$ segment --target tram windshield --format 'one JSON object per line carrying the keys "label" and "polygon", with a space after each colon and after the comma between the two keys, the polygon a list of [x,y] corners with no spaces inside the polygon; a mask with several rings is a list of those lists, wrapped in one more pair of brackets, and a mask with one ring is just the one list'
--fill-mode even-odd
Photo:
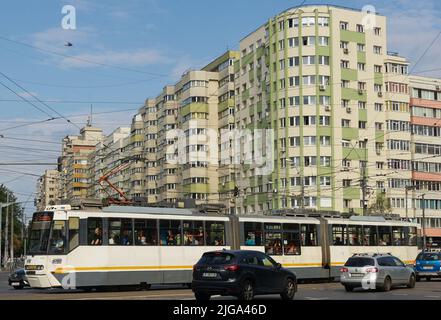
{"label": "tram windshield", "polygon": [[59,254],[65,253],[66,243],[66,221],[53,221],[53,212],[39,212],[34,214],[31,225],[29,248],[29,254],[34,255]]}

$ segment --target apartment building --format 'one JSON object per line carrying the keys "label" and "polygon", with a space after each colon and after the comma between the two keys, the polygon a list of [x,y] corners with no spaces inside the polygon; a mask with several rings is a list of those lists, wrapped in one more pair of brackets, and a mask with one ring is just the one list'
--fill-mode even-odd
{"label": "apartment building", "polygon": [[35,205],[38,211],[44,211],[45,207],[48,206],[58,204],[59,200],[60,179],[60,175],[59,171],[55,170],[46,170],[44,174],[38,179],[37,184],[37,191],[35,201]]}
{"label": "apartment building", "polygon": [[[101,177],[110,172],[114,168],[118,167],[126,157],[126,155],[123,151],[124,147],[124,139],[130,136],[131,131],[131,127],[119,127],[96,144],[94,152],[89,154],[89,173],[91,180],[90,188],[88,190],[88,198],[102,199],[107,197],[116,198],[120,196],[105,181],[102,186],[97,183]],[[123,188],[121,171],[109,176],[109,182],[118,188]]]}
{"label": "apartment building", "polygon": [[[394,71],[385,70],[389,63],[407,67],[408,62],[397,56],[388,54],[386,16],[374,15],[375,24],[371,27],[361,24],[365,13],[357,10],[325,5],[310,5],[287,10],[278,15],[241,40],[240,45],[241,58],[235,66],[239,75],[236,79],[236,128],[266,128],[274,130],[274,173],[266,176],[255,176],[253,166],[243,166],[242,176],[247,177],[239,182],[240,194],[237,207],[237,213],[261,213],[284,208],[309,208],[321,210],[362,213],[379,197],[387,192],[387,177],[402,176],[389,163],[396,159],[402,161],[410,159],[410,152],[403,156],[398,151],[387,149],[386,140],[398,138],[394,134],[396,122],[401,125],[409,124],[409,106],[407,68],[399,78]],[[401,110],[393,111],[397,102]]]}
{"label": "apartment building", "polygon": [[440,214],[441,206],[441,93],[441,79],[437,79],[425,77],[410,76],[410,105],[412,133],[411,137],[412,153],[412,182],[408,192],[409,206],[408,210],[410,217],[416,217],[419,222],[422,223],[422,211],[424,207],[426,222],[426,233],[430,241],[441,243],[441,218]]}
{"label": "apartment building", "polygon": [[89,126],[86,126],[80,130],[80,134],[76,136],[68,136],[62,139],[62,154],[58,160],[58,171],[60,171],[60,179],[62,182],[62,186],[60,189],[60,199],[69,200],[87,198],[88,191],[91,186],[90,166],[91,166],[89,155],[95,151],[95,146],[102,140],[103,136],[102,129]]}
{"label": "apartment building", "polygon": [[[221,196],[223,200],[232,198],[230,194],[234,189],[231,165],[219,166],[218,157],[219,133],[221,129],[232,130],[234,123],[234,60],[239,53],[228,51],[201,70],[192,70],[185,72],[177,83],[166,86],[156,98],[146,100],[145,104],[138,112],[132,125],[131,137],[133,145],[126,153],[139,155],[139,163],[130,169],[131,182],[130,187],[131,196],[144,197],[149,204],[162,205],[169,205],[183,199],[194,199],[197,204],[219,204]],[[234,210],[234,203],[227,203],[225,210]],[[139,185],[139,192],[134,191]],[[214,136],[209,134],[215,132]]]}

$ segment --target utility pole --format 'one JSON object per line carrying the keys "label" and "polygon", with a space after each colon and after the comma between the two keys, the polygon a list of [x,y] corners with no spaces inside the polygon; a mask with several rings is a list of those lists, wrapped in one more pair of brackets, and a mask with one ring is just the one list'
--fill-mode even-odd
{"label": "utility pole", "polygon": [[422,220],[423,238],[423,250],[424,252],[427,248],[426,243],[426,227],[425,210],[425,194],[423,194],[422,196],[421,194],[422,204]]}
{"label": "utility pole", "polygon": [[367,206],[366,202],[367,190],[366,165],[366,161],[362,161],[361,164],[361,170],[362,178],[361,182],[362,192],[362,198],[363,212],[363,216],[366,216],[367,214]]}
{"label": "utility pole", "polygon": [[10,257],[13,261],[14,257],[14,205],[12,205],[11,208],[11,219],[10,226],[11,224],[10,237]]}
{"label": "utility pole", "polygon": [[[5,240],[4,247],[3,261],[3,265],[5,265],[8,259],[8,253],[9,239],[8,235],[9,225],[9,206],[7,206],[6,209],[4,236]],[[6,202],[9,203],[9,193],[7,190],[6,193],[7,198]]]}

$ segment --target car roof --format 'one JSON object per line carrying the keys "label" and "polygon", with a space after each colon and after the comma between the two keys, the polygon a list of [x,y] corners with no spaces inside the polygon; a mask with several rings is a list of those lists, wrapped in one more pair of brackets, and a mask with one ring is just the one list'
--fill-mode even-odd
{"label": "car roof", "polygon": [[262,254],[262,252],[254,250],[215,250],[217,251],[212,251],[206,252],[203,254],[220,253],[224,253],[236,255],[243,255],[249,253],[258,253]]}
{"label": "car roof", "polygon": [[360,258],[364,257],[371,258],[388,257],[394,257],[389,253],[361,253],[359,254],[355,254],[350,258]]}

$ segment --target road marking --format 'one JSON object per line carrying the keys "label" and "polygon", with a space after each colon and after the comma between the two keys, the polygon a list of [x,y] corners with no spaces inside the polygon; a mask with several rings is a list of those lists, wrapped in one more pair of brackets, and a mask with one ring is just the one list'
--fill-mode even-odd
{"label": "road marking", "polygon": [[316,298],[314,297],[305,297],[306,300],[327,300],[330,298],[326,297]]}
{"label": "road marking", "polygon": [[402,293],[394,293],[391,295],[400,296],[408,296],[408,294]]}
{"label": "road marking", "polygon": [[434,298],[438,299],[441,298],[440,296],[424,296],[427,298]]}
{"label": "road marking", "polygon": [[79,298],[71,299],[67,299],[70,300],[102,300],[111,299],[115,300],[136,299],[143,298],[141,299],[148,298],[163,298],[167,297],[172,298],[178,296],[187,296],[187,297],[192,294],[186,293],[188,294],[172,294],[152,295],[147,295],[127,296],[118,296],[98,297]]}

